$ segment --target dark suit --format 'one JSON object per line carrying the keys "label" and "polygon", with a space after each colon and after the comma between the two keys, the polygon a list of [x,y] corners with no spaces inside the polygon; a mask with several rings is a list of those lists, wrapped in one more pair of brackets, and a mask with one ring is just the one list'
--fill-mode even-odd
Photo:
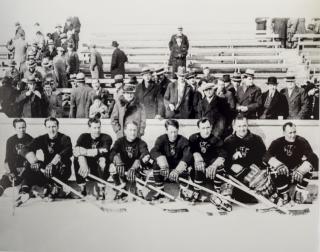
{"label": "dark suit", "polygon": [[247,112],[243,112],[241,113],[249,119],[255,119],[258,117],[257,113],[259,109],[262,105],[261,94],[261,90],[257,86],[253,85],[248,87],[244,93],[243,86],[241,86],[237,89],[236,93],[236,97],[237,105],[245,106],[249,107]]}
{"label": "dark suit", "polygon": [[69,56],[69,54],[67,51],[65,55],[66,59],[67,70],[66,68],[66,70],[68,74],[77,74],[79,71],[79,58],[77,53],[76,52],[72,52]]}
{"label": "dark suit", "polygon": [[161,107],[162,103],[161,100],[161,96],[159,86],[152,82],[149,85],[147,89],[146,87],[143,79],[142,83],[138,84],[136,88],[136,92],[135,94],[137,101],[144,105],[147,119],[153,119],[156,115],[160,115],[161,113]]}
{"label": "dark suit", "polygon": [[72,118],[88,118],[89,116],[90,97],[92,89],[92,88],[89,87],[83,84],[82,85],[84,86],[80,86],[76,88],[72,89],[71,93],[70,112],[69,117]]}
{"label": "dark suit", "polygon": [[128,60],[127,56],[126,55],[123,51],[118,48],[116,48],[113,52],[111,62],[110,70],[111,74],[111,78],[114,78],[114,76],[119,74],[124,76],[125,74],[125,64]]}
{"label": "dark suit", "polygon": [[[178,85],[177,80],[176,82],[170,83],[169,84],[167,88],[166,92],[164,96],[164,101],[166,118],[186,119],[190,119],[194,111],[194,92],[192,87],[186,83],[183,92],[182,100],[181,98],[179,105],[178,102]],[[172,104],[176,107],[174,111],[171,111],[167,105]]]}
{"label": "dark suit", "polygon": [[95,50],[91,52],[90,63],[90,65],[91,77],[95,79],[104,78],[103,69],[103,61],[101,56],[99,52]]}
{"label": "dark suit", "polygon": [[180,47],[177,43],[176,40],[177,35],[173,35],[170,40],[169,42],[170,56],[169,61],[169,65],[172,65],[173,70],[171,71],[176,72],[178,67],[178,66],[182,66],[186,67],[186,57],[188,53],[189,45],[188,39],[187,36],[183,35],[182,34],[182,39]]}
{"label": "dark suit", "polygon": [[306,119],[308,114],[309,102],[306,94],[303,89],[299,88],[300,87],[295,86],[292,92],[291,96],[289,96],[288,89],[286,88],[281,90],[281,93],[284,94],[288,102],[289,108],[289,114],[288,119]]}
{"label": "dark suit", "polygon": [[283,116],[284,119],[288,117],[289,111],[288,102],[285,96],[277,91],[275,91],[275,92],[268,107],[265,107],[267,97],[269,96],[269,91],[262,93],[262,106],[259,113],[259,117],[262,119],[278,119],[278,116]]}

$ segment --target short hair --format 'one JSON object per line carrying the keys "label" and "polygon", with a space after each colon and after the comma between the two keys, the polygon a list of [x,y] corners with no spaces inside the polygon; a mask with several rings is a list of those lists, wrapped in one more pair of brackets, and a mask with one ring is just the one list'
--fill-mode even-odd
{"label": "short hair", "polygon": [[23,122],[26,126],[26,121],[22,118],[17,118],[13,120],[13,127],[15,128],[17,123]]}
{"label": "short hair", "polygon": [[203,117],[201,118],[197,121],[197,125],[199,129],[200,123],[204,123],[209,122],[210,125],[212,125],[210,121],[207,117]]}
{"label": "short hair", "polygon": [[124,126],[124,129],[126,129],[129,124],[133,124],[134,125],[138,128],[138,123],[135,121],[129,120],[131,121],[127,121]]}
{"label": "short hair", "polygon": [[56,122],[57,126],[59,126],[59,122],[57,118],[53,117],[49,117],[47,118],[46,118],[44,122],[44,126],[46,126],[46,123],[49,121]]}
{"label": "short hair", "polygon": [[93,118],[89,118],[88,123],[88,125],[90,128],[92,124],[95,123],[99,123],[101,126],[101,119],[100,121],[99,117],[94,116]]}
{"label": "short hair", "polygon": [[282,126],[283,132],[284,132],[288,126],[291,127],[295,127],[297,126],[293,123],[291,122],[287,122]]}
{"label": "short hair", "polygon": [[248,124],[248,120],[247,117],[241,114],[240,114],[236,116],[233,121],[233,126],[237,120],[245,120]]}
{"label": "short hair", "polygon": [[179,122],[177,120],[173,119],[169,119],[165,122],[165,126],[166,130],[167,130],[169,126],[172,126],[176,128],[177,129],[179,129]]}

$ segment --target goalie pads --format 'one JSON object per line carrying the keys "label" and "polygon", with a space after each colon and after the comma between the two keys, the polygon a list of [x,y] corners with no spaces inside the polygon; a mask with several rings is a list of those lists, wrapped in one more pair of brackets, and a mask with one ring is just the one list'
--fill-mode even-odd
{"label": "goalie pads", "polygon": [[289,171],[288,167],[281,162],[277,159],[275,157],[271,157],[268,162],[269,165],[272,173],[274,173],[276,175],[280,175],[289,176]]}

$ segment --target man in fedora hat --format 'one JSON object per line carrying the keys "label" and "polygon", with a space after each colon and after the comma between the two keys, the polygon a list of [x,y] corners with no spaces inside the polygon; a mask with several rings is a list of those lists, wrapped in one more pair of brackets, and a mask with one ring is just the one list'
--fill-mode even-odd
{"label": "man in fedora hat", "polygon": [[239,87],[242,80],[241,78],[241,74],[238,72],[234,72],[231,77],[231,87],[229,84],[226,88],[234,94],[234,96],[236,96],[236,92],[238,88]]}
{"label": "man in fedora hat", "polygon": [[16,102],[22,106],[22,113],[21,117],[38,118],[44,117],[46,108],[43,94],[39,91],[37,89],[37,84],[35,76],[31,75],[27,77],[28,88],[27,90],[22,91],[22,93],[17,97]]}
{"label": "man in fedora hat", "polygon": [[164,67],[162,67],[155,70],[155,74],[157,75],[157,85],[158,85],[160,89],[160,93],[162,97],[163,97],[170,82],[171,82],[169,78],[168,78],[166,74],[167,72]]}
{"label": "man in fedora hat", "polygon": [[123,93],[116,102],[111,115],[111,121],[112,127],[117,135],[117,139],[124,136],[124,127],[128,121],[136,121],[138,128],[138,138],[144,135],[146,124],[146,117],[145,108],[135,97],[135,93],[136,91],[134,86],[127,84],[123,86]]}
{"label": "man in fedora hat", "polygon": [[244,80],[237,90],[236,95],[237,102],[236,107],[237,112],[245,116],[249,119],[254,119],[258,118],[258,111],[262,105],[261,94],[261,89],[253,84],[255,71],[251,69],[247,69],[244,75]]}
{"label": "man in fedora hat", "polygon": [[50,39],[48,42],[48,45],[46,50],[44,51],[43,56],[44,58],[48,58],[52,61],[55,56],[57,55],[57,51],[55,45],[54,46],[54,41]]}
{"label": "man in fedora hat", "polygon": [[277,91],[277,84],[278,86],[277,78],[272,76],[273,77],[269,77],[267,83],[268,87],[268,91],[264,92],[262,95],[262,102],[263,106],[261,108],[259,112],[259,115],[260,119],[278,119],[280,116],[282,119],[286,119],[288,115],[288,111],[289,109],[287,100],[285,96]]}
{"label": "man in fedora hat", "polygon": [[165,117],[167,118],[186,119],[190,119],[193,115],[195,103],[194,105],[194,92],[193,87],[186,82],[185,77],[187,73],[185,67],[179,66],[176,74],[179,79],[174,82],[170,83],[167,88],[166,92],[164,96],[165,113]]}
{"label": "man in fedora hat", "polygon": [[53,69],[52,61],[49,60],[49,58],[43,58],[41,65],[41,68],[38,70],[41,72],[42,76],[42,80],[44,80],[48,77],[50,77],[53,81],[53,88],[56,88],[58,86],[57,79],[55,73]]}
{"label": "man in fedora hat", "polygon": [[77,74],[79,71],[79,67],[80,63],[79,58],[77,53],[74,49],[74,45],[72,43],[68,43],[67,51],[65,54],[67,68],[66,70],[68,77],[73,74]]}
{"label": "man in fedora hat", "polygon": [[113,41],[111,46],[115,48],[112,54],[110,69],[111,74],[111,78],[114,78],[114,76],[120,74],[124,76],[125,74],[125,63],[129,61],[128,60],[127,56],[122,50],[118,48],[119,46],[118,42],[117,41]]}
{"label": "man in fedora hat", "polygon": [[15,87],[16,85],[20,79],[20,73],[16,67],[16,63],[12,58],[9,62],[9,66],[10,68],[5,72],[5,76],[12,78],[13,82],[14,83],[12,83]]}
{"label": "man in fedora hat", "polygon": [[91,78],[94,79],[100,79],[104,78],[103,65],[103,61],[100,53],[97,51],[96,46],[95,44],[91,44],[90,47],[90,66],[89,66],[91,74]]}
{"label": "man in fedora hat", "polygon": [[53,64],[55,75],[57,79],[58,87],[61,88],[66,88],[70,87],[68,85],[67,72],[66,73],[67,66],[66,59],[64,55],[64,48],[62,47],[58,47],[57,50],[57,56],[55,56],[53,60]]}
{"label": "man in fedora hat", "polygon": [[90,94],[92,90],[93,89],[86,85],[85,81],[85,77],[84,73],[80,72],[76,75],[76,79],[77,87],[72,89],[71,93],[70,112],[69,117],[72,118],[89,118],[90,95]]}
{"label": "man in fedora hat", "polygon": [[199,91],[203,93],[204,97],[200,100],[197,106],[198,115],[197,116],[199,119],[204,117],[208,118],[212,127],[212,131],[213,135],[217,137],[222,138],[226,125],[227,120],[225,115],[226,115],[224,107],[226,106],[226,102],[221,98],[216,95],[216,88],[217,88],[215,83],[208,83],[203,81]]}
{"label": "man in fedora hat", "polygon": [[23,78],[27,79],[31,76],[33,76],[35,80],[38,84],[41,84],[42,80],[42,76],[40,71],[37,70],[37,65],[35,61],[33,60],[29,60],[27,63],[27,68],[25,72],[23,74]]}
{"label": "man in fedora hat", "polygon": [[160,114],[161,112],[161,96],[159,88],[159,86],[155,84],[153,80],[152,79],[152,73],[150,69],[148,68],[143,68],[141,74],[143,79],[141,83],[137,85],[135,94],[136,98],[140,103],[144,105],[146,113],[146,118],[148,119],[161,118]]}
{"label": "man in fedora hat", "polygon": [[188,52],[189,46],[189,42],[187,36],[183,34],[183,29],[180,25],[178,28],[178,33],[173,35],[172,36],[169,42],[170,55],[169,62],[169,66],[172,66],[172,72],[175,73],[180,65],[186,67],[186,59]]}
{"label": "man in fedora hat", "polygon": [[280,91],[280,92],[285,95],[286,98],[289,106],[289,112],[288,119],[306,119],[308,114],[309,105],[309,101],[308,100],[307,95],[303,89],[298,87],[295,82],[295,77],[292,73],[288,72],[286,76],[286,86],[288,86]]}

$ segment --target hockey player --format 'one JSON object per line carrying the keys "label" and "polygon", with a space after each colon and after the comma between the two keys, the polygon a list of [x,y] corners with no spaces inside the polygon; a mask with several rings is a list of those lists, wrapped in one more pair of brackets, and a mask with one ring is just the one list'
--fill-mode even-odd
{"label": "hockey player", "polygon": [[[110,155],[110,160],[113,162],[110,166],[110,173],[113,174],[113,178],[116,185],[120,185],[123,189],[124,187],[128,190],[133,190],[139,196],[143,196],[137,189],[135,181],[136,176],[139,176],[139,169],[147,165],[151,161],[150,156],[146,142],[138,137],[138,124],[134,121],[129,121],[125,123],[124,132],[125,136],[121,137],[115,142]],[[115,199],[119,199],[127,196],[123,194],[118,194]]]}
{"label": "hockey player", "polygon": [[[225,139],[225,149],[228,154],[226,162],[227,173],[231,175],[251,188],[266,196],[270,196],[267,191],[272,189],[271,185],[267,186],[270,182],[270,179],[265,180],[267,177],[265,173],[266,171],[260,170],[264,168],[262,160],[266,150],[265,145],[261,137],[249,131],[247,118],[240,115],[235,118],[233,125],[234,133]],[[235,189],[234,192],[234,197],[241,201],[248,202],[256,202],[253,198]],[[257,184],[257,179],[259,180]]]}
{"label": "hockey player", "polygon": [[[72,146],[70,137],[59,132],[59,121],[53,117],[45,118],[44,125],[48,133],[37,137],[28,145],[23,148],[21,155],[26,158],[29,164],[27,165],[23,176],[23,180],[21,188],[21,194],[28,195],[28,196],[22,198],[28,198],[32,186],[35,185],[41,186],[47,189],[47,195],[49,199],[54,199],[59,191],[56,186],[50,178],[53,176],[59,179],[63,182],[67,182],[71,174],[71,166]],[[43,154],[44,160],[42,161],[37,158],[36,153],[40,149]],[[17,202],[18,206],[21,202]]]}
{"label": "hockey player", "polygon": [[[189,178],[189,173],[188,168],[191,164],[192,155],[190,151],[189,141],[183,136],[179,134],[179,124],[177,120],[172,119],[168,119],[165,123],[166,134],[161,135],[156,139],[155,144],[150,153],[152,158],[156,161],[153,167],[153,173],[156,185],[159,189],[163,189],[164,185],[164,181],[168,179],[172,182],[179,182],[179,177],[187,179]],[[188,189],[186,185],[180,183],[180,197],[187,200],[193,200],[198,197],[198,193],[196,193]],[[158,193],[153,197],[156,199],[161,197]]]}
{"label": "hockey player", "polygon": [[306,178],[311,178],[311,170],[317,169],[318,165],[318,157],[313,151],[308,141],[296,133],[296,125],[291,122],[288,122],[283,125],[283,132],[284,136],[277,139],[272,142],[266,154],[264,159],[269,165],[273,174],[272,178],[273,178],[277,191],[276,203],[283,205],[290,201],[289,191],[290,185],[296,185],[296,188],[293,200],[297,203],[303,203],[306,199],[307,194],[306,187],[309,183],[303,179]]}
{"label": "hockey player", "polygon": [[31,142],[33,138],[28,134],[26,132],[26,124],[25,120],[20,118],[21,119],[13,119],[13,126],[16,132],[16,134],[12,136],[7,140],[6,145],[5,164],[4,162],[5,169],[8,173],[4,174],[0,180],[0,197],[1,197],[5,189],[12,186],[12,181],[16,185],[20,184],[22,180],[22,175],[24,168],[24,163],[26,160],[20,155],[23,147]]}
{"label": "hockey player", "polygon": [[[74,158],[74,166],[76,175],[76,179],[81,188],[84,196],[86,193],[85,179],[88,175],[90,173],[103,179],[108,179],[109,175],[108,166],[109,168],[109,156],[112,143],[112,138],[107,134],[101,133],[101,123],[100,119],[94,117],[88,120],[89,133],[84,133],[80,135],[76,143],[76,145],[73,151]],[[103,185],[98,184],[97,188],[97,199],[105,199],[104,189]]]}
{"label": "hockey player", "polygon": [[[223,181],[215,177],[217,173],[223,177],[225,173],[224,164],[226,156],[227,158],[227,154],[223,147],[223,142],[220,138],[216,137],[212,134],[212,126],[208,118],[202,118],[196,123],[199,129],[199,133],[192,134],[189,139],[190,146],[193,157],[194,181],[196,184],[203,185],[206,181],[206,180],[213,184],[214,190],[226,196],[230,196],[226,184],[222,188]],[[210,202],[214,203],[219,208],[224,208],[226,211],[230,206],[227,202],[223,202],[222,200],[213,195],[210,196]],[[194,188],[196,190],[198,189]]]}

